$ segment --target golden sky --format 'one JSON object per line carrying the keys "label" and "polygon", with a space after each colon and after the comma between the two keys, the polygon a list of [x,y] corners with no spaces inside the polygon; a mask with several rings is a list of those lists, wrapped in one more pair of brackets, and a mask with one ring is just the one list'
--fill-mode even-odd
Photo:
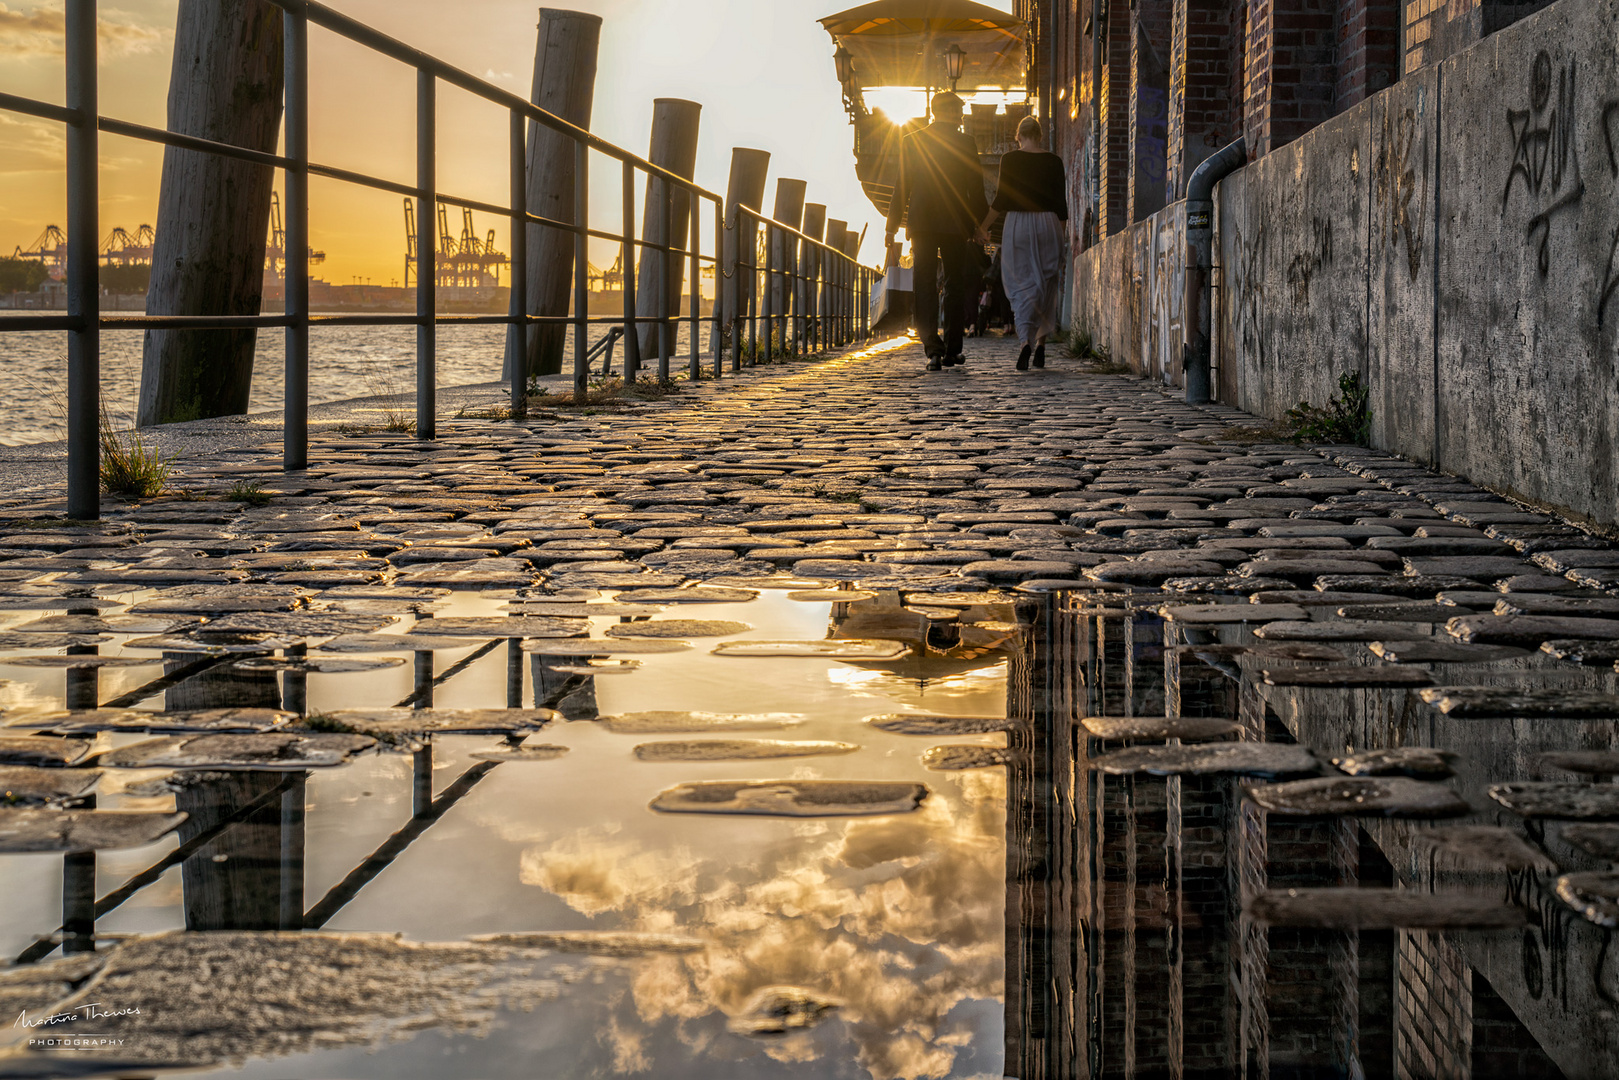
{"label": "golden sky", "polygon": [[[851,130],[842,111],[829,38],[814,20],[847,6],[840,0],[577,0],[572,6],[604,17],[593,129],[607,140],[645,155],[655,97],[682,97],[703,104],[697,180],[723,195],[732,146],[756,147],[772,152],[768,208],[778,176],[808,180],[810,201],[826,203],[829,215],[869,229],[861,254],[870,262],[879,257],[882,224],[854,176]],[[311,155],[319,162],[414,182],[414,74],[316,28],[311,30]],[[328,0],[340,10],[525,97],[530,86],[538,6],[513,0]],[[405,247],[402,198],[317,178],[312,183],[311,243],[328,257],[313,273],[337,284],[364,278],[383,285],[402,280]],[[102,113],[163,127],[177,0],[117,0],[102,5]],[[0,111],[0,254],[33,241],[47,223],[66,225],[61,126]],[[506,117],[500,109],[446,87],[439,98],[440,190],[503,204],[506,197]],[[62,101],[61,0],[12,0],[0,4],[0,91]],[[155,221],[161,148],[103,134],[100,234]],[[599,155],[593,159],[592,225],[618,230],[618,169]],[[479,234],[495,227],[500,248],[507,249],[505,223],[478,214]],[[600,244],[591,261],[610,265],[615,247]],[[459,213],[451,212],[451,232],[461,232]],[[711,246],[712,226],[705,220],[703,237]]]}

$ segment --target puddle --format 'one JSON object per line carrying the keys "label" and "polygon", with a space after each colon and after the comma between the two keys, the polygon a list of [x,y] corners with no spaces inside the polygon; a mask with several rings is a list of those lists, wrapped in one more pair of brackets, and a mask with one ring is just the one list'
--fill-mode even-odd
{"label": "puddle", "polygon": [[[570,568],[562,593],[340,585],[289,611],[273,594],[119,588],[116,605],[40,597],[0,639],[0,889],[0,1004],[30,1018],[95,1006],[112,1046],[28,1045],[33,1028],[0,1034],[0,1075],[120,1075],[420,1077],[641,1075],[726,1080],[1066,1080],[1074,1076],[1394,1075],[1396,1047],[1485,1037],[1568,1064],[1565,1075],[1606,1075],[1619,969],[1606,941],[1619,916],[1614,680],[1609,645],[1557,604],[1525,601],[1537,614],[1453,615],[1405,577],[1345,571],[1313,594],[1292,579],[1351,561],[1278,542],[1261,604],[1214,592],[1132,593],[1116,582],[957,595],[741,575],[697,588],[636,587],[633,574]],[[1437,971],[1469,988],[1472,1024],[1412,1009],[1414,988]],[[1148,577],[1191,572],[1166,557],[1138,567]],[[543,554],[599,556],[586,536]]]}

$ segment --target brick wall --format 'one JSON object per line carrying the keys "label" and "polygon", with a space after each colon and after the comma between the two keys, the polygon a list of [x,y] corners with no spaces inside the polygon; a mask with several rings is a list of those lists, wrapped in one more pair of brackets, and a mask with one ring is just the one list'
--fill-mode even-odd
{"label": "brick wall", "polygon": [[1399,69],[1399,27],[1401,16],[1399,0],[1342,0],[1337,12],[1336,45],[1336,75],[1333,112],[1341,112],[1397,80]]}
{"label": "brick wall", "polygon": [[1162,208],[1166,202],[1167,131],[1170,82],[1168,65],[1175,0],[1136,0],[1131,13],[1130,173],[1128,198],[1132,221],[1139,221]]}
{"label": "brick wall", "polygon": [[1518,1080],[1563,1080],[1564,1074],[1550,1058],[1510,1007],[1475,969],[1471,974],[1471,1029],[1472,1035],[1470,1063],[1473,1080],[1494,1080],[1498,1078],[1514,1078]]}
{"label": "brick wall", "polygon": [[1395,1064],[1398,1080],[1467,1080],[1471,1073],[1472,999],[1467,966],[1459,951],[1439,933],[1403,930],[1396,933],[1397,979],[1395,997]]}
{"label": "brick wall", "polygon": [[[1241,104],[1240,81],[1245,3],[1241,0],[1176,0],[1174,7],[1170,71],[1167,189],[1170,200],[1184,198],[1186,182],[1195,167],[1221,146],[1235,138],[1241,131]],[[1239,81],[1233,83],[1233,66]]]}
{"label": "brick wall", "polygon": [[1128,208],[1128,184],[1130,145],[1130,12],[1124,0],[1108,0],[1104,8],[1102,55],[1098,101],[1098,237],[1116,234],[1131,223]]}
{"label": "brick wall", "polygon": [[1250,160],[1290,142],[1332,116],[1336,78],[1336,5],[1330,0],[1249,0],[1244,105],[1244,126]]}

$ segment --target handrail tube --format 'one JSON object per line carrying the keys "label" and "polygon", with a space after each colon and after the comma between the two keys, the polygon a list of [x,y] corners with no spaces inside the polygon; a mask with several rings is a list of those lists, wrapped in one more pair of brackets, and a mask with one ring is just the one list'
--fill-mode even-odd
{"label": "handrail tube", "polygon": [[77,124],[81,122],[81,113],[76,110],[31,98],[0,92],[0,111],[10,111],[67,124]]}

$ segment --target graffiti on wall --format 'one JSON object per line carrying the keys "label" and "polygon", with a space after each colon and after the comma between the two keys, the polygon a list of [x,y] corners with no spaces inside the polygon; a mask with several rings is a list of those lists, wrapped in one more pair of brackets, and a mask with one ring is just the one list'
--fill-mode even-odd
{"label": "graffiti on wall", "polygon": [[1535,246],[1538,271],[1543,277],[1549,272],[1551,226],[1555,215],[1578,206],[1585,194],[1575,143],[1575,101],[1577,86],[1577,67],[1572,59],[1554,70],[1550,54],[1543,50],[1537,53],[1530,69],[1527,109],[1506,109],[1512,157],[1502,199],[1502,210],[1506,210],[1519,186],[1538,210],[1526,225],[1526,242]]}
{"label": "graffiti on wall", "polygon": [[1238,354],[1256,366],[1263,365],[1265,353],[1265,335],[1262,322],[1265,305],[1264,270],[1268,244],[1267,234],[1262,222],[1251,238],[1245,237],[1240,224],[1234,223],[1235,255],[1231,278],[1231,287]]}
{"label": "graffiti on wall", "polygon": [[1333,226],[1330,218],[1312,217],[1310,236],[1306,247],[1293,256],[1288,265],[1287,278],[1293,289],[1295,302],[1302,307],[1308,305],[1310,282],[1319,270],[1333,261]]}
{"label": "graffiti on wall", "polygon": [[1428,193],[1430,164],[1426,148],[1425,129],[1418,125],[1414,109],[1408,108],[1401,111],[1385,111],[1375,166],[1373,245],[1398,250],[1403,240],[1410,281],[1416,282],[1422,263],[1426,220],[1425,207]]}
{"label": "graffiti on wall", "polygon": [[[1619,230],[1616,230],[1610,248],[1597,304],[1597,325],[1599,329],[1604,326],[1607,308],[1619,289],[1619,244]],[[1610,180],[1619,181],[1619,148],[1616,144],[1616,137],[1619,133],[1619,102],[1608,102],[1602,110],[1602,128],[1610,174]]]}

